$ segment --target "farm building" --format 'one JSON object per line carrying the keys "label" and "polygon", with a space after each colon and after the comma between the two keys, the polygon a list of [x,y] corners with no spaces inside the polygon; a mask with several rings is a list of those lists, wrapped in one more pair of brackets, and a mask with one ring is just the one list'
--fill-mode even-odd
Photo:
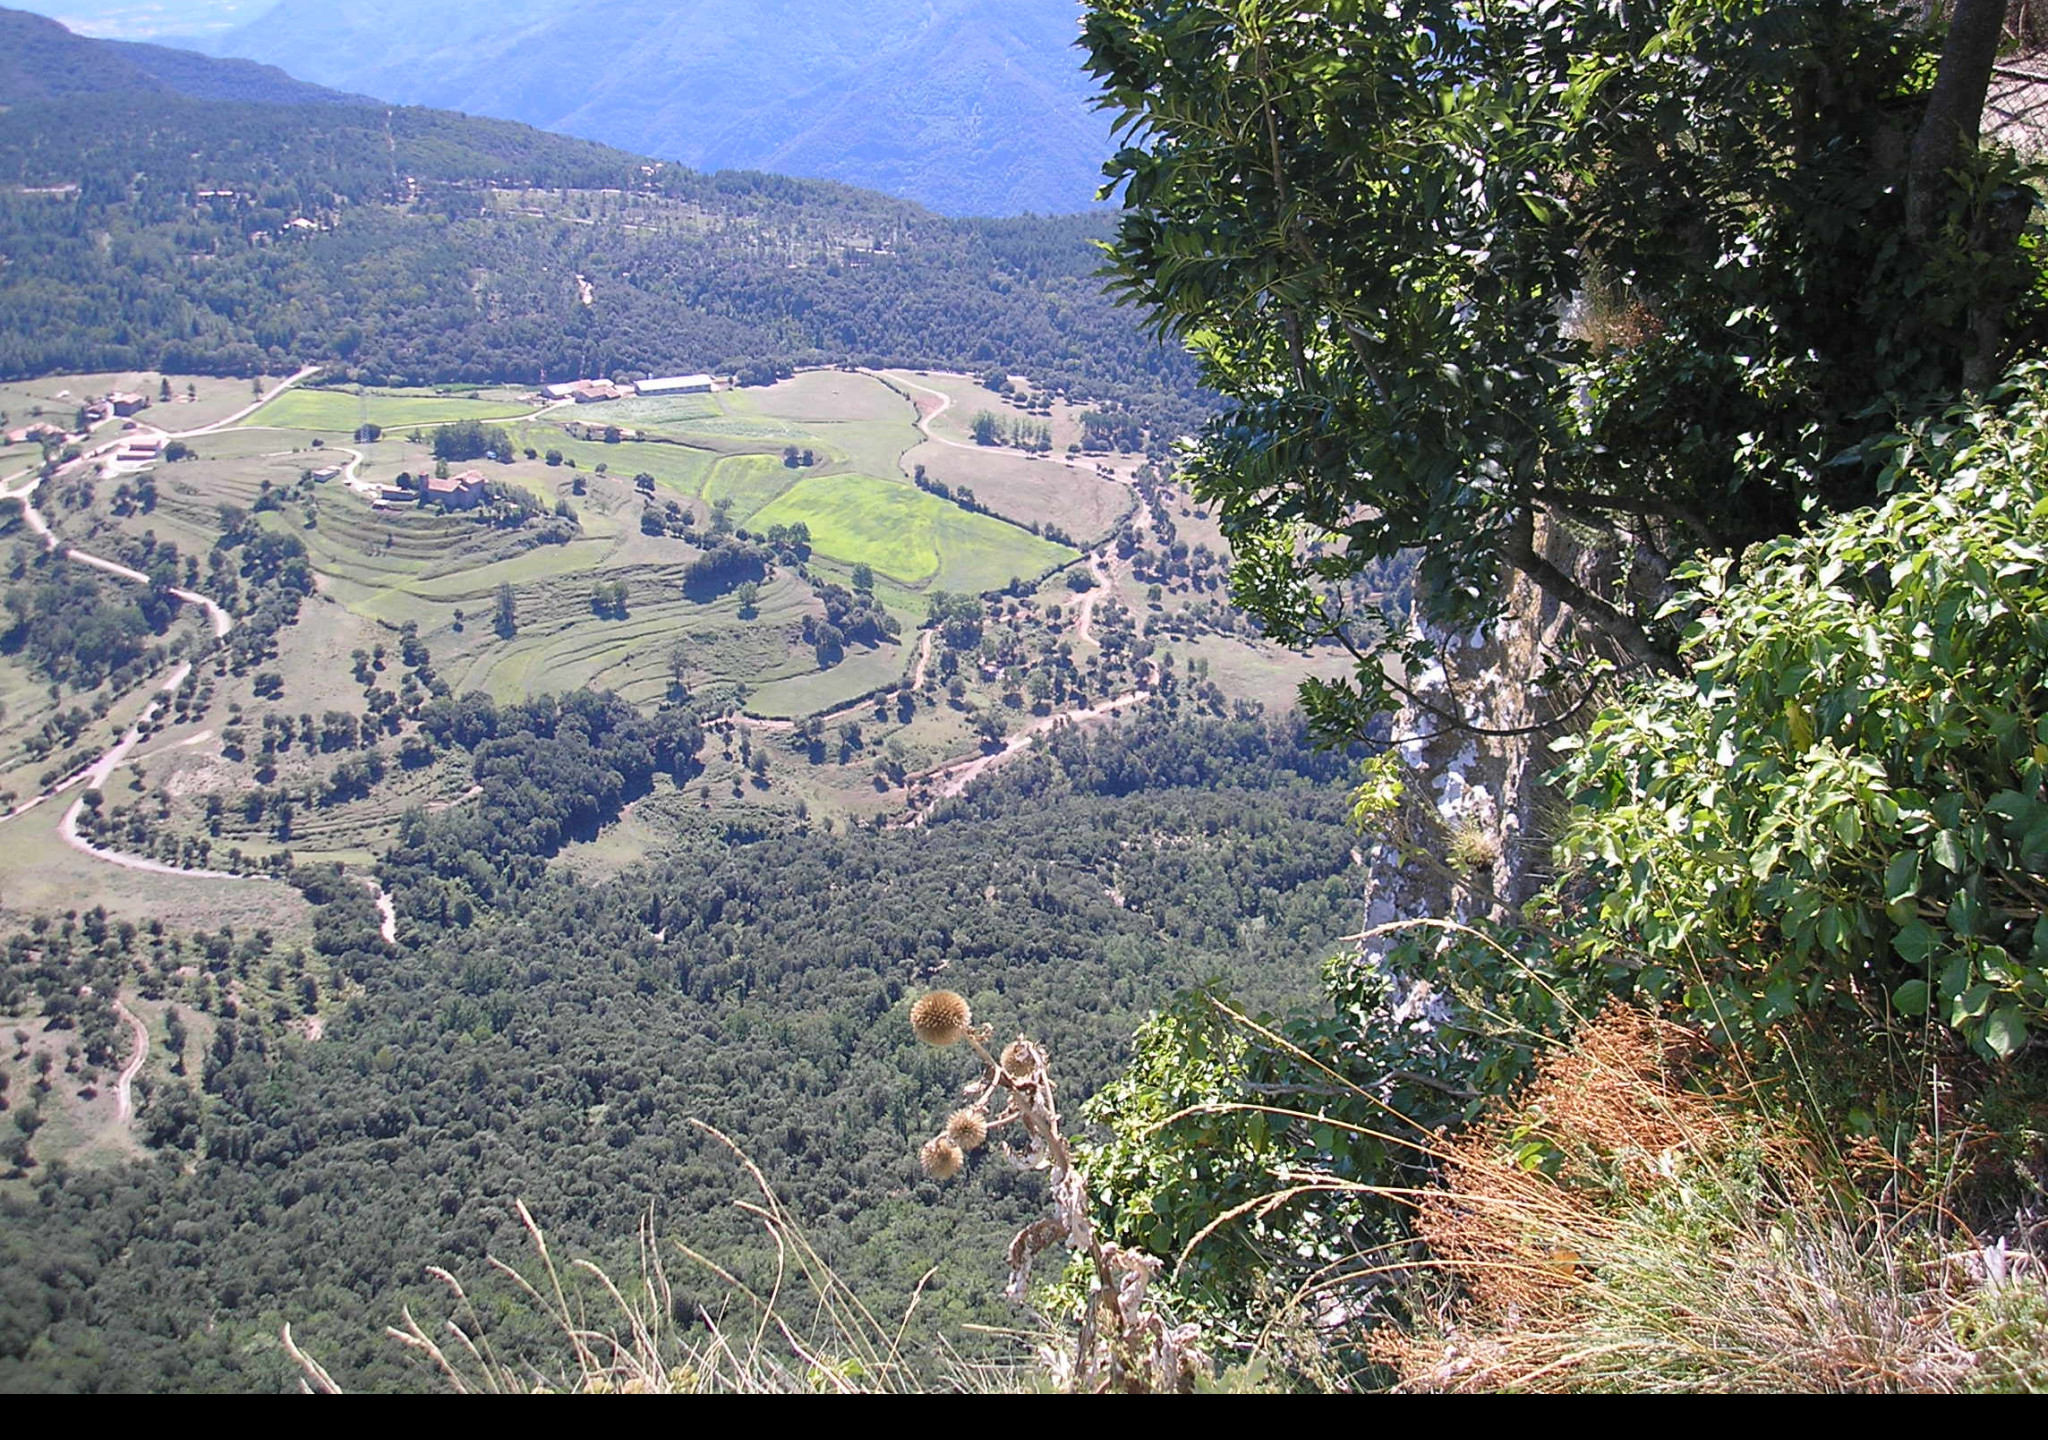
{"label": "farm building", "polygon": [[448,477],[428,477],[425,483],[425,499],[449,509],[469,509],[481,504],[486,494],[486,478],[479,470],[470,470]]}
{"label": "farm building", "polygon": [[591,421],[569,420],[562,427],[574,439],[599,442],[632,441],[641,438],[637,430]]}
{"label": "farm building", "polygon": [[547,393],[557,399],[572,399],[578,404],[583,404],[622,398],[631,392],[604,380],[579,380],[571,383],[547,387]]}
{"label": "farm building", "polygon": [[310,471],[310,477],[313,481],[323,483],[342,475],[342,466],[328,466]]}
{"label": "farm building", "polygon": [[151,401],[145,396],[129,392],[112,392],[105,398],[114,415],[122,417],[131,416],[148,407]]}
{"label": "farm building", "polygon": [[641,395],[709,393],[714,389],[714,378],[707,374],[653,378],[640,381],[634,388]]}
{"label": "farm building", "polygon": [[40,422],[7,433],[5,439],[9,445],[62,441],[67,437],[67,432],[60,427],[44,422]]}

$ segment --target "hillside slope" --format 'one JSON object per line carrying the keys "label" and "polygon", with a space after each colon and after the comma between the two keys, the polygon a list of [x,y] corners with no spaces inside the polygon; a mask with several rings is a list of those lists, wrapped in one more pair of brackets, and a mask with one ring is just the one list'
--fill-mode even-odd
{"label": "hillside slope", "polygon": [[510,118],[708,169],[759,167],[887,190],[951,214],[1058,213],[1090,205],[1108,147],[1108,125],[1089,108],[1090,87],[1073,46],[1078,6],[1069,2],[1016,7],[983,0],[778,0],[596,0],[573,7],[564,0],[455,0],[437,7],[432,28],[414,24],[414,7],[392,0],[333,6],[322,0],[288,0],[218,41],[221,52],[287,66],[310,79],[387,98]]}
{"label": "hillside slope", "polygon": [[221,59],[158,45],[101,40],[75,34],[56,21],[24,11],[0,8],[0,103],[12,105],[77,95],[167,94],[197,99],[292,105],[370,104],[368,97],[341,93],[297,80],[276,67],[241,59]]}
{"label": "hillside slope", "polygon": [[0,113],[0,234],[7,234],[8,265],[0,269],[0,376],[140,368],[204,374],[281,374],[308,362],[333,364],[374,382],[526,382],[589,375],[714,370],[761,379],[806,363],[1022,371],[1079,397],[1131,404],[1161,434],[1185,428],[1197,406],[1193,365],[1154,343],[1104,297],[1095,273],[1106,222],[1084,217],[957,222],[873,192],[761,174],[705,175],[519,125],[420,109],[230,104],[133,91],[116,95],[76,93]]}

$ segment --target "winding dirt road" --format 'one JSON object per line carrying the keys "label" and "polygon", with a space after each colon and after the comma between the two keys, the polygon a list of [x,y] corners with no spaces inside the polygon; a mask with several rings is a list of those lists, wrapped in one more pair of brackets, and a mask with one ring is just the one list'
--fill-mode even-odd
{"label": "winding dirt road", "polygon": [[[930,801],[960,796],[975,779],[1025,751],[1035,738],[1059,728],[1108,718],[1149,698],[1151,691],[1139,690],[1088,707],[1040,717],[1006,738],[999,749],[947,764],[911,778],[910,783],[931,785]],[[899,823],[914,828],[922,826],[931,812],[929,804]]]}
{"label": "winding dirt road", "polygon": [[923,686],[931,657],[933,636],[929,629],[922,633],[918,654],[914,663],[910,679],[910,685],[913,690],[919,689]]}
{"label": "winding dirt road", "polygon": [[380,918],[380,935],[387,944],[397,945],[395,906],[390,896],[373,877],[360,877],[372,893]]}
{"label": "winding dirt road", "polygon": [[149,1048],[149,1038],[146,1025],[117,998],[112,1001],[112,1008],[129,1024],[135,1043],[134,1052],[119,1075],[116,1083],[117,1123],[125,1125],[131,1120],[133,1111],[132,1090],[134,1080],[147,1060]]}
{"label": "winding dirt road", "polygon": [[[0,816],[0,822],[8,821],[77,786],[81,789],[60,822],[59,833],[66,845],[95,859],[129,870],[201,879],[260,882],[276,877],[168,865],[156,860],[91,845],[77,826],[85,804],[85,791],[100,790],[138,744],[142,734],[192,672],[192,661],[181,661],[156,689],[156,696],[119,739],[89,765]],[[32,471],[24,471],[0,481],[0,499],[20,500],[27,525],[41,538],[46,549],[130,583],[147,584],[150,577],[133,568],[60,542],[33,502],[43,478]],[[226,419],[186,431],[168,432],[153,426],[137,427],[164,439],[186,439],[214,433],[232,426],[317,371],[317,367],[305,367]],[[233,630],[235,619],[207,595],[171,586],[170,594],[207,612],[216,642]],[[387,943],[396,944],[396,917],[392,901],[373,877],[361,876],[378,904],[381,934]],[[129,1083],[147,1051],[146,1030],[123,1008],[138,1037],[138,1055],[120,1081],[121,1118],[129,1115]],[[90,464],[133,440],[131,431],[120,438],[94,447],[54,473],[64,474]],[[363,457],[351,449],[350,473]]]}

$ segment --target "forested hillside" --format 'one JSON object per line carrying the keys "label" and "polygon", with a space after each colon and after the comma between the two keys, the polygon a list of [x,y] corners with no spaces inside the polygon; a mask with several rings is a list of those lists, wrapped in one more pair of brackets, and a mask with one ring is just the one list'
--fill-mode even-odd
{"label": "forested hillside", "polygon": [[331,363],[372,382],[491,381],[716,370],[764,380],[797,364],[839,362],[1029,372],[1041,384],[1137,407],[1155,427],[1179,431],[1198,413],[1192,366],[1159,346],[1101,294],[1094,241],[1108,232],[1086,217],[955,222],[873,193],[755,173],[705,175],[519,126],[433,111],[238,105],[136,93],[53,100],[0,114],[0,223],[10,262],[0,273],[0,375],[151,368],[210,374],[284,373],[303,363]]}
{"label": "forested hillside", "polygon": [[374,103],[366,97],[329,90],[294,79],[279,68],[242,59],[222,59],[161,45],[99,40],[73,34],[58,22],[23,11],[0,8],[0,104],[11,105],[72,95],[97,94],[167,93],[198,99],[289,105]]}
{"label": "forested hillside", "polygon": [[[920,1312],[954,1343],[976,1347],[961,1322],[1008,1323],[999,1283],[1007,1234],[1040,1203],[1038,1179],[996,1168],[969,1186],[943,1190],[918,1175],[915,1137],[958,1082],[955,1068],[916,1048],[900,1019],[909,999],[940,976],[998,1025],[1025,1026],[1057,1045],[1073,1103],[1111,1078],[1137,1016],[1182,988],[1215,980],[1275,1002],[1304,988],[1324,947],[1356,922],[1338,757],[1305,750],[1298,728],[1227,721],[1178,726],[1160,717],[1113,736],[1069,736],[993,778],[971,803],[916,829],[707,828],[668,859],[596,887],[557,867],[523,881],[469,924],[409,925],[403,950],[385,948],[358,887],[307,881],[334,917],[312,954],[288,950],[260,934],[161,935],[87,916],[13,937],[0,976],[0,1007],[17,1011],[26,993],[70,1016],[92,1062],[116,1031],[103,1003],[68,998],[83,979],[104,995],[123,980],[185,1006],[194,1039],[179,1080],[149,1099],[143,1121],[158,1158],[110,1174],[35,1167],[32,1194],[0,1201],[0,1389],[279,1389],[291,1376],[273,1340],[283,1319],[352,1387],[430,1384],[379,1334],[406,1301],[428,1313],[441,1302],[422,1269],[441,1263],[481,1277],[485,1251],[516,1256],[525,1246],[512,1205],[522,1197],[561,1244],[591,1247],[622,1261],[639,1215],[756,1279],[771,1260],[751,1222],[727,1208],[745,1177],[687,1121],[708,1119],[743,1143],[850,1281],[892,1314],[928,1265],[940,1267]],[[353,997],[316,1044],[289,1028],[302,990]],[[678,1273],[680,1315],[720,1300],[710,1276]],[[391,884],[431,879],[427,849],[386,864]],[[532,813],[515,797],[497,814],[500,838],[527,833]],[[37,1095],[14,1093],[8,1134],[34,1130]],[[533,1345],[511,1320],[498,1343]],[[574,771],[544,769],[573,790]]]}

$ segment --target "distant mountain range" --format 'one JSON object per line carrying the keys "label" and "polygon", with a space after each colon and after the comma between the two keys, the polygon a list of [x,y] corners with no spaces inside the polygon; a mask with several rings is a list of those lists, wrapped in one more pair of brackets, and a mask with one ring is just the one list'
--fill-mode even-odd
{"label": "distant mountain range", "polygon": [[1161,435],[1189,429],[1204,408],[1187,355],[1163,349],[1105,295],[1097,271],[1111,216],[939,217],[914,202],[834,182],[728,169],[712,174],[506,120],[357,99],[249,62],[78,37],[37,16],[0,9],[0,377],[137,368],[200,374],[281,374],[308,362],[384,383],[459,383],[710,370],[764,380],[798,365],[839,363],[1020,372],[1072,396],[1125,407]]}
{"label": "distant mountain range", "polygon": [[296,105],[375,103],[363,96],[347,94],[299,81],[278,68],[244,59],[224,59],[157,45],[93,39],[77,35],[55,21],[23,11],[0,8],[0,105],[15,105],[78,95],[139,93],[177,95],[194,99]]}
{"label": "distant mountain range", "polygon": [[279,65],[308,80],[385,99],[506,118],[711,170],[741,168],[839,180],[896,194],[952,215],[1073,212],[1091,205],[1109,145],[1107,120],[1091,109],[1092,86],[1080,67],[1077,0],[513,0],[349,0],[283,0],[273,10],[207,43],[215,52]]}

